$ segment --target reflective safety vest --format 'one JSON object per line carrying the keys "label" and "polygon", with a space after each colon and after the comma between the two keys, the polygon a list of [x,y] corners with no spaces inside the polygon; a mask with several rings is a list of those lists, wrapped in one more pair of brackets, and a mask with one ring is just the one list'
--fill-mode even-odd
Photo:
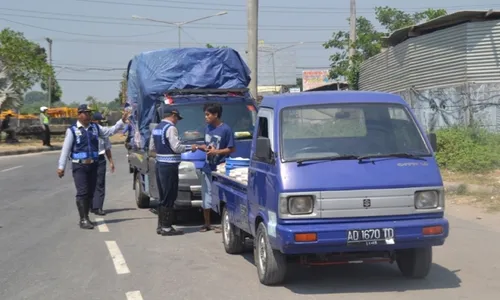
{"label": "reflective safety vest", "polygon": [[83,127],[79,128],[75,125],[71,126],[70,128],[73,135],[73,144],[71,156],[72,159],[84,160],[85,159],[98,159],[99,155],[99,138],[100,132],[99,127],[92,122],[87,130]]}
{"label": "reflective safety vest", "polygon": [[156,157],[157,162],[166,163],[181,163],[181,155],[174,152],[171,147],[167,138],[166,137],[166,133],[169,128],[174,125],[170,123],[165,121],[161,121],[155,128],[152,133],[152,137],[154,142],[155,149],[157,154]]}

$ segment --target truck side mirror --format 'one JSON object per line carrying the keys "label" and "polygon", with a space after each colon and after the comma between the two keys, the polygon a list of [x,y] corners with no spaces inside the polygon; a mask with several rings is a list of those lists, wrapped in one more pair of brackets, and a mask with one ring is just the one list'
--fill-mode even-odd
{"label": "truck side mirror", "polygon": [[263,137],[258,137],[256,141],[256,147],[255,156],[259,159],[260,159],[268,161],[272,159],[272,153],[271,146],[269,138]]}
{"label": "truck side mirror", "polygon": [[432,148],[434,152],[436,152],[438,151],[437,142],[437,135],[434,133],[429,133],[428,136],[428,138],[430,142]]}

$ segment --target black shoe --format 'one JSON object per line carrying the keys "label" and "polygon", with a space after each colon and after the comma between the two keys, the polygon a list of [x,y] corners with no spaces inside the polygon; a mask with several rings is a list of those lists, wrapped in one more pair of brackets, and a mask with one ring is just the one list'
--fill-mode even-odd
{"label": "black shoe", "polygon": [[87,219],[83,219],[81,220],[80,221],[80,228],[83,229],[92,229],[94,228],[94,224],[89,220]]}
{"label": "black shoe", "polygon": [[91,209],[92,213],[96,214],[94,215],[105,216],[106,214],[106,212],[101,209],[92,209],[92,211]]}
{"label": "black shoe", "polygon": [[173,214],[174,212],[172,208],[164,208],[164,206],[161,210],[161,235],[164,236],[182,235],[185,233],[181,230],[176,230],[176,229],[172,227],[173,219],[174,215]]}
{"label": "black shoe", "polygon": [[92,229],[95,226],[97,226],[97,224],[89,219],[90,205],[90,199],[88,199],[85,201],[84,199],[83,203],[84,219],[93,226]]}
{"label": "black shoe", "polygon": [[164,236],[169,236],[182,235],[185,233],[181,230],[176,230],[175,228],[171,227],[167,228],[161,228],[161,235]]}

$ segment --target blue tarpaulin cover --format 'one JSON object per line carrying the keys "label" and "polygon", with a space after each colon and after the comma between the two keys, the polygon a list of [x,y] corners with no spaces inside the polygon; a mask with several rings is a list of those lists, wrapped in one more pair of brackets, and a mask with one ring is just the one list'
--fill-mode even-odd
{"label": "blue tarpaulin cover", "polygon": [[181,89],[237,89],[246,88],[250,82],[250,69],[235,50],[230,48],[178,48],[176,49],[166,49],[144,52],[134,57],[129,64],[127,91],[127,101],[132,108],[131,123],[134,129],[133,146],[141,149],[145,147],[150,135],[149,124],[153,121],[155,102],[163,100],[163,95],[170,90]]}

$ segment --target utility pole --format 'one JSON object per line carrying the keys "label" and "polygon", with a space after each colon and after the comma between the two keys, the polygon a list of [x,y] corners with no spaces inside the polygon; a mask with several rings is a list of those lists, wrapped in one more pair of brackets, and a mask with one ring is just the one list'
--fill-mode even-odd
{"label": "utility pole", "polygon": [[248,50],[248,61],[251,74],[250,91],[255,100],[258,98],[258,58],[258,12],[259,0],[247,0],[247,18]]}
{"label": "utility pole", "polygon": [[[46,107],[50,108],[51,107],[52,91],[52,73],[51,73],[48,78],[48,106]],[[52,39],[51,39],[47,37],[46,40],[47,41],[49,46],[48,51],[48,56],[49,64],[51,68],[51,72],[52,72]]]}
{"label": "utility pole", "polygon": [[[356,1],[354,0],[350,0],[350,31],[349,38],[350,42],[349,49],[349,56],[351,59],[355,55],[355,51],[354,44],[356,41]],[[352,60],[350,60],[350,64],[352,65]]]}

